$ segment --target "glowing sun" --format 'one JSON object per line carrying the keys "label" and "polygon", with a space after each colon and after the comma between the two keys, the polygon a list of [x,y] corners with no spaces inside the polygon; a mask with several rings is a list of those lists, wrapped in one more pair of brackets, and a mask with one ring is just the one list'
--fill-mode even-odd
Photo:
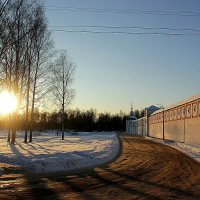
{"label": "glowing sun", "polygon": [[2,91],[0,94],[0,113],[3,114],[7,114],[13,112],[16,108],[17,104],[17,100],[13,93],[11,93],[5,90],[6,91]]}

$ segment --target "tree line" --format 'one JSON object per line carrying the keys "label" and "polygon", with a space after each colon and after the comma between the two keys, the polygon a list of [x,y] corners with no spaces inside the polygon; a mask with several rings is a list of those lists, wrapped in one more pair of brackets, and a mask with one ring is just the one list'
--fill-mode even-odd
{"label": "tree line", "polygon": [[[103,113],[97,113],[96,109],[91,109],[86,111],[82,111],[78,109],[73,110],[68,110],[64,114],[63,122],[64,122],[65,131],[126,131],[126,121],[130,116],[125,113],[121,112],[117,114]],[[46,130],[62,130],[62,111],[49,113],[50,112],[41,112],[36,109],[33,115],[34,119],[33,130],[43,131]],[[23,114],[18,115],[19,121],[17,129],[20,130],[25,130],[27,125],[26,116]],[[7,120],[5,116],[0,119],[0,129],[8,129]],[[144,110],[138,111],[140,110],[135,110],[134,113],[137,118],[140,118],[144,116]]]}
{"label": "tree line", "polygon": [[[14,94],[17,99],[17,105],[15,111],[9,114],[7,118],[8,142],[15,143],[17,129],[20,125],[21,116],[23,115],[25,135],[24,136],[24,142],[32,142],[32,134],[35,124],[35,113],[41,103],[45,98],[54,102],[54,106],[57,106],[58,110],[62,110],[62,119],[64,116],[66,106],[70,103],[74,96],[74,90],[71,89],[71,84],[73,80],[75,65],[70,57],[65,50],[59,51],[54,48],[54,43],[51,36],[51,32],[47,30],[48,25],[44,10],[44,7],[39,0],[0,0],[0,90],[6,90]],[[62,120],[62,127],[64,132],[64,120]],[[28,129],[31,132],[28,139]]]}
{"label": "tree line", "polygon": [[[68,110],[68,111],[64,113],[64,123],[65,131],[125,131],[126,125],[126,120],[127,120],[129,116],[124,113],[120,112],[119,114],[101,113],[97,113],[96,109],[91,109],[86,111],[82,111],[78,109],[74,109],[76,110]],[[33,116],[34,118],[33,129],[36,130],[42,131],[47,130],[53,130],[55,129],[61,131],[62,129],[62,111],[49,113],[50,112],[40,112],[36,109]],[[19,122],[17,128],[19,130],[23,130],[25,129],[27,125],[26,116],[22,114],[17,116],[19,117]],[[0,129],[6,129],[7,127],[6,122],[6,118],[0,118]]]}

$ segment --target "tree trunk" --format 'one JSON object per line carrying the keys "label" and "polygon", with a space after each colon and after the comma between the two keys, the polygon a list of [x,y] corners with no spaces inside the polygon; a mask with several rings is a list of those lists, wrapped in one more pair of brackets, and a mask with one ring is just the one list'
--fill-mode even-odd
{"label": "tree trunk", "polygon": [[[19,76],[20,60],[20,26],[21,22],[20,15],[18,12],[17,16],[18,14],[17,25],[17,43],[15,47],[16,61],[15,69],[15,73],[14,90],[15,96],[18,97],[19,87]],[[17,112],[16,110],[13,114],[12,123],[12,135],[11,144],[14,144],[15,143],[16,135],[17,119]]]}
{"label": "tree trunk", "polygon": [[31,144],[32,140],[32,133],[33,129],[34,117],[34,111],[35,97],[35,89],[33,92],[32,106],[31,111],[31,117],[30,128],[30,132],[29,141]]}
{"label": "tree trunk", "polygon": [[[29,100],[30,86],[30,78],[31,66],[31,62],[29,59],[28,77],[27,90],[26,108],[26,118],[25,122],[26,120],[26,123],[25,127],[26,125],[25,133],[24,142],[27,143],[27,139],[28,135],[27,134],[29,126]],[[32,142],[32,138],[31,136],[31,140]]]}
{"label": "tree trunk", "polygon": [[62,109],[62,114],[61,118],[62,124],[62,140],[64,140],[64,109]]}
{"label": "tree trunk", "polygon": [[10,128],[8,131],[8,135],[7,142],[10,143]]}
{"label": "tree trunk", "polygon": [[64,117],[65,103],[65,78],[64,69],[64,65],[63,68],[63,78],[62,76],[63,80],[63,84],[62,82],[63,89],[62,87],[63,90],[62,103],[62,140],[64,140]]}
{"label": "tree trunk", "polygon": [[34,104],[35,102],[34,101],[35,95],[33,91],[33,99],[31,111],[31,115],[30,128],[29,142],[31,143],[32,141],[32,133],[33,129],[34,115]]}
{"label": "tree trunk", "polygon": [[15,143],[16,135],[16,126],[15,113],[14,116],[14,121],[12,123],[12,133],[11,140],[11,144],[14,144]]}
{"label": "tree trunk", "polygon": [[36,88],[38,76],[39,64],[40,56],[40,52],[38,49],[37,58],[37,62],[35,72],[34,82],[33,89],[32,101],[31,116],[30,129],[30,133],[29,142],[32,142],[32,133],[33,129],[34,115],[35,100]]}
{"label": "tree trunk", "polygon": [[[25,129],[25,137],[24,137],[24,143],[27,143],[27,137],[28,137],[28,133],[27,133],[28,128],[27,128],[27,124],[26,124],[26,129]],[[26,122],[27,123],[27,122]]]}
{"label": "tree trunk", "polygon": [[11,123],[11,118],[9,113],[8,120],[8,125],[7,123],[8,127],[7,125],[8,135],[7,142],[11,143],[10,142],[10,137]]}

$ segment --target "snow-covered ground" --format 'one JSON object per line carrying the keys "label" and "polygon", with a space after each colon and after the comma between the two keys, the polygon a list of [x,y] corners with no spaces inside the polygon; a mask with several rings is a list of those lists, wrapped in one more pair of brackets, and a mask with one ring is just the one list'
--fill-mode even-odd
{"label": "snow-covered ground", "polygon": [[57,171],[68,171],[88,167],[95,166],[106,163],[114,158],[118,154],[119,150],[119,142],[116,134],[114,133],[103,132],[81,133],[65,133],[65,140],[61,140],[61,132],[57,137],[57,133],[55,131],[43,132],[34,132],[33,137],[33,142],[25,144],[23,142],[24,132],[18,132],[17,135],[16,144],[14,145],[7,144],[6,140],[7,138],[7,133],[4,131],[0,131],[0,162],[22,166],[29,170],[33,172],[38,173]]}
{"label": "snow-covered ground", "polygon": [[200,163],[200,145],[194,144],[187,144],[179,142],[166,140],[158,139],[157,138],[145,137],[147,139],[157,142],[170,146],[177,149],[178,150],[186,154],[194,159]]}

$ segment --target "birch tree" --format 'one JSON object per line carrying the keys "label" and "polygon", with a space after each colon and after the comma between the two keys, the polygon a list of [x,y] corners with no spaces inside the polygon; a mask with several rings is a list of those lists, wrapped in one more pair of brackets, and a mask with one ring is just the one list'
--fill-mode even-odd
{"label": "birch tree", "polygon": [[[34,112],[36,94],[38,85],[42,86],[44,81],[39,82],[38,80],[44,80],[40,75],[45,72],[43,67],[47,57],[46,51],[48,51],[50,42],[48,30],[43,8],[39,2],[39,0],[8,0],[2,1],[0,0],[0,87],[14,93],[18,101],[17,109],[9,118],[11,123],[9,123],[11,127],[8,129],[12,129],[11,143],[14,144],[16,136],[16,132],[18,121],[18,112],[25,109],[27,123],[30,116],[30,104],[32,107],[32,112]],[[27,125],[25,133],[25,143],[27,140]]]}
{"label": "birch tree", "polygon": [[61,122],[62,136],[62,140],[64,140],[64,129],[65,131],[64,122],[64,118],[65,110],[67,107],[72,101],[75,95],[75,92],[71,87],[73,81],[74,75],[75,65],[72,60],[67,53],[64,50],[59,53],[59,56],[56,61],[55,64],[52,69],[52,84],[53,82],[52,91],[55,98],[55,102],[58,108],[61,112]]}
{"label": "birch tree", "polygon": [[27,19],[31,14],[32,10],[31,9],[35,1],[15,0],[8,0],[3,3],[3,9],[1,9],[1,13],[0,22],[2,31],[0,37],[0,60],[2,69],[1,72],[1,82],[3,82],[3,88],[13,92],[18,100],[17,110],[10,116],[11,121],[12,121],[11,125],[12,133],[11,139],[11,143],[14,144],[16,136],[16,131],[18,119],[17,118],[19,108],[23,98],[24,87],[27,87],[24,83],[26,76],[26,62],[25,45],[26,35],[32,31],[32,27],[28,25]]}
{"label": "birch tree", "polygon": [[31,74],[32,80],[32,82],[30,86],[31,88],[31,99],[30,120],[30,133],[29,142],[32,142],[32,135],[34,120],[34,116],[35,106],[38,101],[42,98],[45,98],[46,93],[48,92],[49,82],[49,76],[50,66],[48,63],[52,56],[53,48],[53,41],[51,40],[51,36],[50,32],[47,31],[47,23],[45,18],[44,11],[42,7],[38,7],[35,14],[37,30],[35,31],[34,44],[35,61],[33,69]]}

